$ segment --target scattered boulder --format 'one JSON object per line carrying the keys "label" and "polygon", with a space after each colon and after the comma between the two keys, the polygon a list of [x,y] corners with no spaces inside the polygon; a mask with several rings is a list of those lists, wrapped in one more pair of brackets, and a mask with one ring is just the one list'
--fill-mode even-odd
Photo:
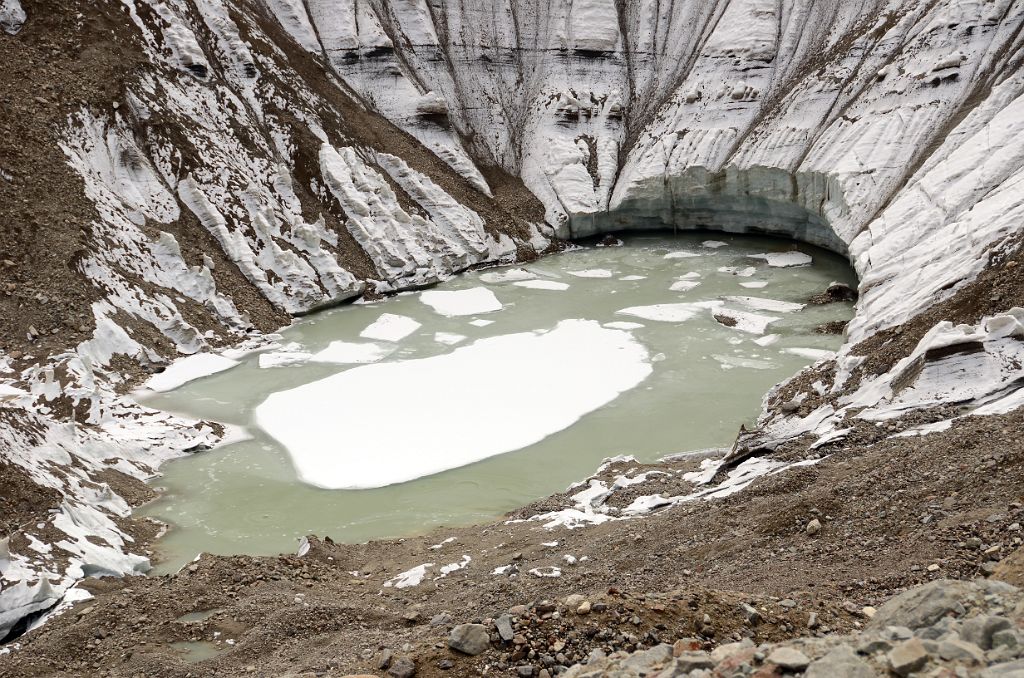
{"label": "scattered boulder", "polygon": [[461,624],[454,627],[448,636],[448,647],[461,653],[473,656],[479,655],[489,649],[490,639],[486,627],[481,624]]}
{"label": "scattered boulder", "polygon": [[801,671],[807,668],[810,663],[810,659],[802,652],[794,648],[783,646],[776,649],[769,654],[767,658],[768,662],[786,670],[795,671]]}
{"label": "scattered boulder", "polygon": [[387,675],[393,678],[412,678],[416,672],[416,665],[413,659],[406,656],[402,656],[392,661],[390,667],[387,671]]}
{"label": "scattered boulder", "polygon": [[888,654],[889,665],[893,672],[900,676],[906,676],[924,667],[928,661],[928,653],[920,638],[911,638],[895,646]]}

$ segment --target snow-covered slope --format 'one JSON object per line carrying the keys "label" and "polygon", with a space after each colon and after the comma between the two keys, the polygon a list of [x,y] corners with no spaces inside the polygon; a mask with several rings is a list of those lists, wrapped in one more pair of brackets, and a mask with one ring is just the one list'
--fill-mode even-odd
{"label": "snow-covered slope", "polygon": [[[60,147],[98,213],[77,269],[101,295],[90,307],[96,328],[90,338],[17,374],[0,351],[0,409],[11,415],[0,427],[0,455],[67,499],[50,524],[82,548],[60,546],[61,562],[1,552],[0,633],[26,612],[44,607],[96,560],[121,573],[139,569],[123,535],[106,527],[103,519],[124,514],[123,501],[95,502],[77,479],[96,476],[102,467],[83,462],[55,476],[47,459],[60,447],[62,464],[100,445],[112,464],[141,455],[150,461],[122,470],[140,478],[197,437],[197,423],[165,420],[143,426],[153,415],[120,399],[119,355],[145,365],[207,350],[216,341],[242,341],[253,334],[251,291],[281,313],[300,314],[356,296],[429,284],[474,264],[543,251],[553,230],[562,237],[651,225],[779,232],[848,253],[861,277],[861,299],[830,388],[846,401],[824,405],[808,417],[771,415],[764,434],[776,441],[809,432],[838,436],[837,410],[969,401],[978,405],[1011,395],[1019,370],[1020,314],[1008,308],[971,328],[936,327],[906,360],[843,395],[843,383],[858,363],[851,346],[954,295],[981,272],[993,247],[1019,232],[1024,210],[1024,51],[1024,2],[1009,0],[709,0],[702,2],[595,0],[456,0],[121,0],[117,19],[135,39],[144,65],[110,106],[75,109],[60,128]],[[0,0],[0,27],[16,41],[32,30],[32,3]],[[966,366],[952,358],[919,368],[935,344],[980,346],[985,356]],[[510,177],[519,177],[543,204],[547,225],[506,192]],[[965,390],[955,375],[972,366],[985,370],[984,387]],[[918,401],[898,393],[894,383],[903,372],[921,383]],[[85,531],[96,535],[122,555],[119,560],[86,548]],[[155,425],[171,443],[147,440]],[[62,424],[69,406],[80,424]]]}

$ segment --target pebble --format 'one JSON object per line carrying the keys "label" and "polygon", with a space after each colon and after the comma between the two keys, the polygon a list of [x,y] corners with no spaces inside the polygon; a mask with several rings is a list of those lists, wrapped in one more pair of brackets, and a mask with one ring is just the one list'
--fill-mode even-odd
{"label": "pebble", "polygon": [[806,534],[809,536],[815,536],[820,533],[822,526],[819,520],[815,518],[808,523],[806,527]]}
{"label": "pebble", "polygon": [[893,672],[900,676],[906,676],[924,667],[928,660],[928,653],[920,639],[913,638],[902,642],[889,651],[888,656],[889,663]]}

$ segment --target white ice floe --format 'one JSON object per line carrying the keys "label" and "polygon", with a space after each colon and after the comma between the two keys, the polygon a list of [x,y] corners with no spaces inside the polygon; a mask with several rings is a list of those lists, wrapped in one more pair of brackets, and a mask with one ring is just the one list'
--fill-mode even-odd
{"label": "white ice floe", "polygon": [[770,334],[751,340],[756,344],[760,346],[765,347],[772,345],[779,341],[781,336],[777,334]]}
{"label": "white ice floe", "polygon": [[701,284],[699,281],[689,280],[678,280],[671,284],[670,291],[681,292],[689,291],[697,287]]}
{"label": "white ice floe", "polygon": [[408,317],[384,312],[376,321],[363,330],[360,334],[362,338],[394,342],[400,341],[414,332],[421,327],[420,323]]}
{"label": "white ice floe", "polygon": [[727,246],[729,244],[722,241],[714,240],[707,240],[702,243],[702,246],[705,247],[715,249]]}
{"label": "white ice floe", "polygon": [[[302,481],[325,488],[370,488],[408,481],[530,445],[564,428],[643,381],[651,372],[647,350],[627,332],[605,328],[595,321],[565,320],[551,330],[520,333],[483,339],[442,356],[363,366],[271,396],[255,410],[256,422],[287,449]],[[497,365],[507,374],[541,373],[547,375],[543,389],[528,380],[480,379],[480,375],[492,372]],[[509,411],[517,411],[520,424],[508,427]]]}
{"label": "white ice floe", "polygon": [[700,253],[693,252],[684,250],[680,250],[667,253],[663,258],[668,260],[677,259],[696,258],[702,256]]}
{"label": "white ice floe", "polygon": [[235,366],[238,362],[220,355],[211,353],[200,353],[177,360],[169,365],[164,371],[151,377],[145,382],[144,387],[155,392],[165,392],[170,391],[196,379],[218,373]]}
{"label": "white ice floe", "polygon": [[440,314],[451,317],[459,316],[474,315],[499,311],[504,307],[491,290],[483,287],[462,290],[448,291],[429,290],[421,293],[420,300]]}
{"label": "white ice floe", "polygon": [[259,355],[257,361],[259,369],[264,369],[298,365],[307,362],[313,357],[311,353],[301,350],[301,345],[295,344],[295,348],[289,350],[287,346],[284,350],[264,352]]}
{"label": "white ice floe", "polygon": [[722,319],[728,319],[728,323],[723,323],[739,331],[763,335],[769,325],[780,320],[780,318],[773,316],[769,316],[741,311],[721,306],[714,309],[714,315],[721,323]]}
{"label": "white ice floe", "polygon": [[739,277],[750,277],[757,273],[757,269],[754,267],[719,267],[717,272],[733,275]]}
{"label": "white ice floe", "polygon": [[513,285],[524,288],[557,291],[564,291],[570,288],[568,284],[560,282],[548,280],[526,280],[514,282]]}
{"label": "white ice floe", "polygon": [[569,274],[581,278],[611,278],[613,275],[612,271],[605,269],[584,269],[586,270],[568,271]]}
{"label": "white ice floe", "polygon": [[643,306],[630,307],[616,311],[617,314],[626,315],[659,322],[682,322],[694,318],[702,309],[702,305],[691,303],[674,303],[672,304],[659,304]]}
{"label": "white ice floe", "polygon": [[788,302],[760,297],[744,296],[727,296],[723,298],[730,302],[738,303],[751,309],[785,313],[798,311],[804,308],[803,304]]}
{"label": "white ice floe", "polygon": [[435,332],[434,337],[435,342],[445,345],[455,345],[467,339],[465,335],[455,333],[443,332]]}
{"label": "white ice floe", "polygon": [[312,355],[311,360],[315,362],[339,364],[362,364],[373,363],[383,359],[396,349],[392,346],[384,346],[374,343],[349,342],[338,340],[330,343],[327,347]]}
{"label": "white ice floe", "polygon": [[628,282],[644,280],[648,277],[647,276],[637,275],[628,275],[619,278],[620,281]]}
{"label": "white ice floe", "polygon": [[765,260],[770,267],[783,268],[805,266],[811,265],[813,259],[811,256],[801,252],[793,251],[788,252],[779,252],[748,255],[749,258],[753,258]]}
{"label": "white ice floe", "polygon": [[417,586],[421,583],[426,576],[427,570],[435,565],[432,563],[424,563],[402,573],[384,583],[384,587],[392,587],[400,589]]}
{"label": "white ice floe", "polygon": [[531,280],[537,278],[537,275],[525,269],[519,268],[511,268],[497,271],[486,272],[480,275],[480,280],[486,283],[493,284]]}
{"label": "white ice floe", "polygon": [[470,325],[476,327],[481,328],[486,327],[494,323],[496,321],[484,319],[476,319],[469,322]]}
{"label": "white ice floe", "polygon": [[739,285],[746,288],[751,289],[763,289],[768,285],[768,281],[748,281],[744,282],[740,282]]}

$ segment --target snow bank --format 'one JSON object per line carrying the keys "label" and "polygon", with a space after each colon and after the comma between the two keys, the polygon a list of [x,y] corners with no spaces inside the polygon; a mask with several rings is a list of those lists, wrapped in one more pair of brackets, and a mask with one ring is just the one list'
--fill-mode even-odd
{"label": "snow bank", "polygon": [[200,353],[177,360],[170,365],[162,372],[153,376],[143,384],[145,388],[157,392],[166,392],[177,388],[189,382],[199,378],[221,372],[235,366],[238,362],[220,355],[209,353]]}

